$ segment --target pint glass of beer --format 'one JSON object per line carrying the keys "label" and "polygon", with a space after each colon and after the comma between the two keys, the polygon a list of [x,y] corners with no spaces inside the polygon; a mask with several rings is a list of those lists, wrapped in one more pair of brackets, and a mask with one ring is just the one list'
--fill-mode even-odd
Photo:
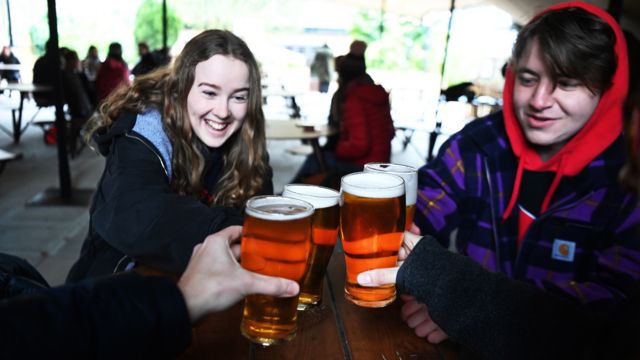
{"label": "pint glass of beer", "polygon": [[417,193],[417,169],[411,166],[389,163],[367,163],[364,167],[364,172],[373,173],[388,173],[402,177],[405,183],[406,216],[405,230],[409,230],[413,221],[416,207]]}
{"label": "pint glass of beer", "polygon": [[391,284],[379,287],[364,287],[359,285],[357,281],[357,275],[362,272],[374,269],[392,267],[396,265],[398,252],[403,240],[405,221],[405,187],[403,179],[395,175],[383,173],[360,173],[348,174],[341,179],[342,208],[340,214],[340,233],[345,255],[347,277],[345,287],[345,297],[355,304],[366,307],[383,307],[395,300],[396,292],[395,285]]}
{"label": "pint glass of beer", "polygon": [[340,193],[332,189],[324,187],[304,184],[289,184],[284,186],[283,196],[304,200],[312,204],[315,209],[312,222],[312,243],[306,272],[301,285],[298,306],[298,310],[305,310],[310,307],[318,305],[321,301],[325,271],[332,254],[338,235],[340,207],[339,208]]}
{"label": "pint glass of beer", "polygon": [[[286,278],[300,282],[304,276],[311,243],[311,226],[314,209],[312,205],[302,200],[277,196],[258,196],[250,199],[247,203],[241,243],[241,264],[245,269],[261,274]],[[243,335],[254,342],[266,345],[276,344],[292,339],[296,333],[298,296],[286,298],[262,295],[248,295],[245,300],[241,329]]]}

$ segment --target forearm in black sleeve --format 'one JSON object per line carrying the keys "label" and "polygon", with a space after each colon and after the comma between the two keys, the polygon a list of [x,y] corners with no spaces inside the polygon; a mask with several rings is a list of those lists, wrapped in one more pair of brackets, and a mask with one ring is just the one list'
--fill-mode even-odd
{"label": "forearm in black sleeve", "polygon": [[59,358],[172,358],[181,353],[190,343],[191,335],[190,321],[183,297],[176,285],[169,278],[153,277],[143,277],[133,274],[122,274],[95,281],[51,289],[35,296],[17,297],[0,302],[0,358],[6,359],[21,358],[48,358],[52,356]]}
{"label": "forearm in black sleeve", "polygon": [[597,328],[587,317],[587,313],[580,305],[546,292],[526,282],[511,279],[500,273],[491,273],[467,257],[453,253],[441,247],[433,237],[425,237],[416,246],[402,265],[397,276],[397,285],[400,292],[413,295],[421,302],[426,304],[431,318],[453,339],[487,359],[528,359],[583,358],[584,352],[591,352],[588,336],[607,330]]}

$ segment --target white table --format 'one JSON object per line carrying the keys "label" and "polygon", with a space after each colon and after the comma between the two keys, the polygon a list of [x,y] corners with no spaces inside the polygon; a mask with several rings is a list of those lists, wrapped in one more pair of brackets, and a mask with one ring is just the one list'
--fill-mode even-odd
{"label": "white table", "polygon": [[29,97],[30,94],[36,92],[44,92],[51,91],[52,87],[44,85],[39,85],[28,83],[7,83],[9,84],[0,85],[0,91],[8,90],[13,91],[18,91],[20,94],[20,102],[17,110],[18,112],[17,117],[15,113],[16,109],[12,109],[12,132],[0,125],[0,129],[8,134],[13,136],[15,144],[19,143],[21,135],[29,124],[22,125],[22,119],[24,100]]}

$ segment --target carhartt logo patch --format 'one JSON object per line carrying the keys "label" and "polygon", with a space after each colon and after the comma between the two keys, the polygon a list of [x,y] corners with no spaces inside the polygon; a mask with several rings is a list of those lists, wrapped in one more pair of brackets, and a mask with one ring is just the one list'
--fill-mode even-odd
{"label": "carhartt logo patch", "polygon": [[576,244],[570,241],[555,239],[553,243],[552,252],[552,258],[557,260],[571,262],[574,260],[575,250]]}

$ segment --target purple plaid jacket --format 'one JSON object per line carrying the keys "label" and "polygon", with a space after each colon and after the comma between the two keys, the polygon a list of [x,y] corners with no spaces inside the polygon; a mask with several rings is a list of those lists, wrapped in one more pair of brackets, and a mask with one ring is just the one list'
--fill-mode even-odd
{"label": "purple plaid jacket", "polygon": [[502,113],[498,112],[485,118],[475,120],[449,139],[442,147],[437,158],[419,170],[419,188],[415,221],[423,233],[433,235],[445,246],[451,245],[490,271],[503,273],[512,278],[530,282],[548,291],[570,297],[590,306],[597,306],[607,300],[625,300],[627,290],[637,284],[640,277],[640,234],[637,226],[640,221],[640,209],[634,196],[620,188],[617,182],[618,173],[625,160],[621,137],[595,159],[577,176],[563,178],[553,197],[548,210],[539,216],[529,228],[519,251],[516,244],[519,212],[515,211],[504,222],[502,217],[511,194],[515,178],[517,159],[512,153],[504,127]]}

